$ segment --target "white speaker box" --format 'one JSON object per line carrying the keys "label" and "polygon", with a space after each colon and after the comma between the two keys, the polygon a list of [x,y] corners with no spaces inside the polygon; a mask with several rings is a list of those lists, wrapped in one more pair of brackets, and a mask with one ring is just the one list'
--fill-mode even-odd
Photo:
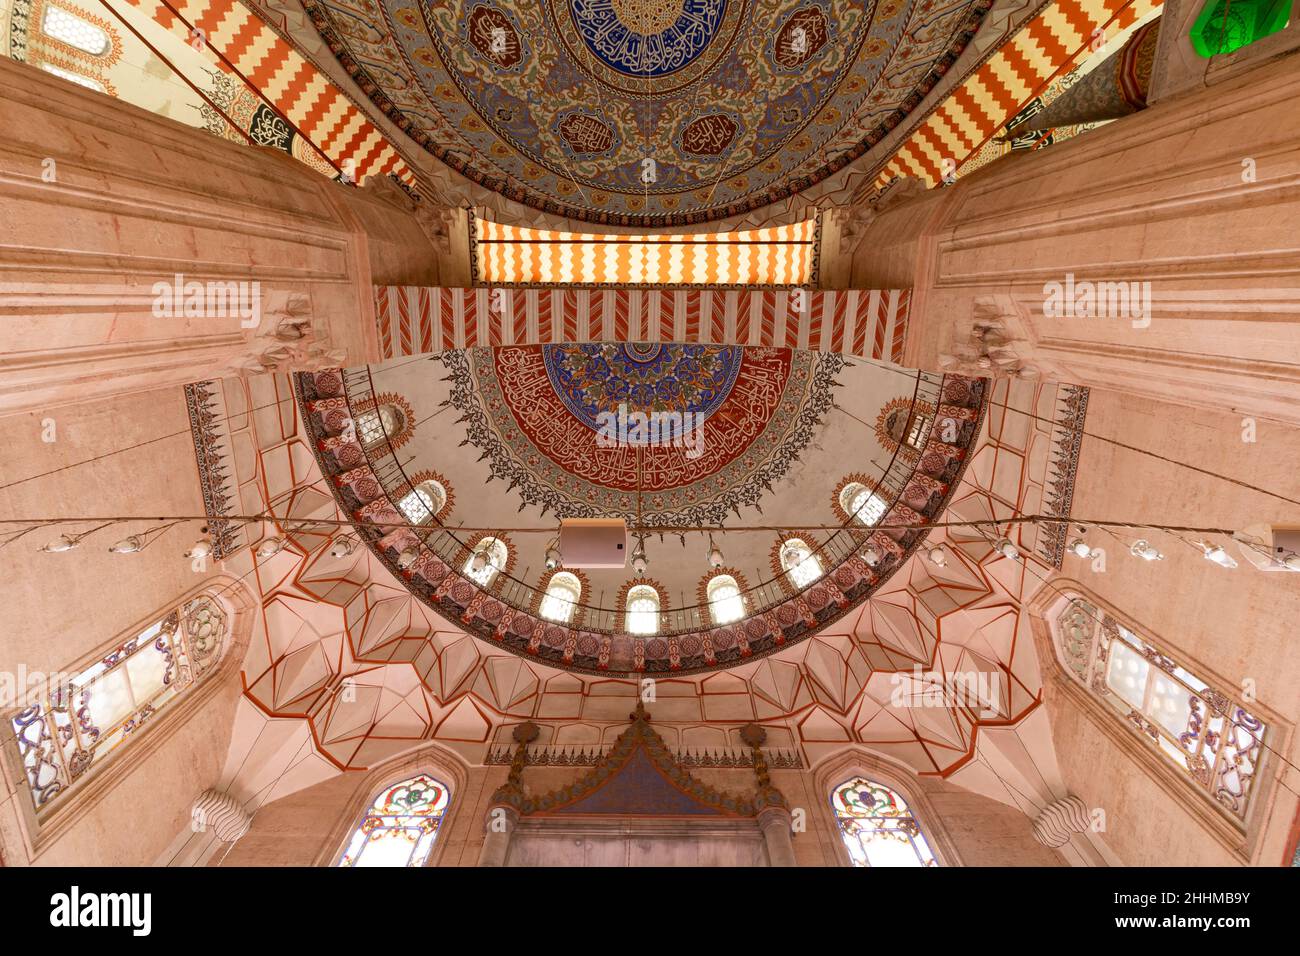
{"label": "white speaker box", "polygon": [[1283,571],[1300,572],[1300,528],[1257,524],[1244,528],[1233,535],[1243,556],[1256,567],[1265,571]]}
{"label": "white speaker box", "polygon": [[559,549],[563,566],[571,568],[612,569],[625,567],[629,549],[626,525],[624,519],[590,518],[571,518],[561,520],[559,539]]}

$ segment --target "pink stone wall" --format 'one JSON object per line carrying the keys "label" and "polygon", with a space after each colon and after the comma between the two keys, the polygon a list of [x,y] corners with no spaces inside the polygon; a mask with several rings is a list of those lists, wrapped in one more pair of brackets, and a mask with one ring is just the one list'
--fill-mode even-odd
{"label": "pink stone wall", "polygon": [[[1152,454],[1129,451],[1096,438],[1085,438],[1072,514],[1082,517],[1235,528],[1259,522],[1300,523],[1296,506],[1152,456],[1184,461],[1242,482],[1297,497],[1296,463],[1300,461],[1300,429],[1258,420],[1256,443],[1242,442],[1244,414],[1233,415],[1155,402],[1129,395],[1093,389],[1085,428],[1093,435],[1115,438]],[[1294,763],[1298,755],[1289,731],[1300,716],[1300,655],[1295,654],[1295,623],[1300,617],[1300,578],[1293,574],[1260,572],[1241,559],[1235,570],[1222,569],[1170,535],[1158,534],[1151,539],[1166,559],[1151,563],[1133,558],[1124,547],[1137,536],[1122,532],[1123,543],[1095,529],[1085,540],[1107,550],[1106,573],[1093,573],[1090,563],[1067,554],[1063,574],[1083,584],[1191,668],[1203,665],[1236,692],[1248,678],[1255,682],[1258,703],[1279,715],[1270,742]],[[1270,780],[1284,767],[1276,756],[1259,781],[1265,785],[1262,817],[1246,836],[1227,840],[1214,836],[1202,801],[1180,802],[1151,774],[1152,753],[1130,754],[1055,681],[1048,680],[1046,695],[1060,767],[1070,791],[1107,812],[1106,844],[1128,865],[1280,865],[1296,807],[1296,796]],[[1045,677],[1055,661],[1043,653]]]}
{"label": "pink stone wall", "polygon": [[[150,865],[187,824],[194,796],[218,779],[229,741],[240,686],[237,665],[243,649],[237,646],[221,671],[192,691],[197,712],[179,701],[180,712],[166,713],[98,777],[88,778],[71,814],[56,813],[37,838],[27,811],[30,801],[12,738],[1,736],[0,845],[6,865]],[[183,390],[169,388],[0,418],[0,513],[8,518],[73,515],[203,514]],[[173,528],[140,554],[110,555],[108,545],[155,522],[139,522],[98,532],[73,552],[46,555],[36,549],[60,531],[37,531],[0,551],[0,580],[5,580],[5,625],[0,645],[0,669],[12,673],[68,670],[126,637],[205,583],[230,581],[214,564],[197,574],[182,554],[197,537],[199,523]],[[42,442],[43,421],[53,419],[56,441]],[[245,646],[252,621],[240,618]]]}

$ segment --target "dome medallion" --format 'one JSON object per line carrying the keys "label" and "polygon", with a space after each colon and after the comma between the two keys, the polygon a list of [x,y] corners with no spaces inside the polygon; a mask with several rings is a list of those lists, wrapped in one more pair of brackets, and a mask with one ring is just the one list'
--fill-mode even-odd
{"label": "dome medallion", "polygon": [[466,424],[466,438],[490,461],[493,476],[505,480],[522,501],[563,518],[636,514],[640,492],[643,519],[650,524],[718,524],[744,507],[754,506],[798,457],[831,404],[836,375],[845,365],[842,356],[797,350],[708,345],[607,343],[448,350],[441,357],[452,384],[450,400]]}
{"label": "dome medallion", "polygon": [[646,78],[662,77],[680,70],[697,59],[717,34],[726,10],[727,0],[569,0],[570,11],[576,28],[588,50],[609,67],[625,75]]}
{"label": "dome medallion", "polygon": [[608,345],[564,345],[544,346],[543,353],[547,376],[566,408],[589,428],[599,432],[610,415],[669,413],[663,418],[671,433],[663,438],[678,439],[683,429],[698,427],[727,400],[740,372],[743,359],[743,348],[694,345],[633,344]]}

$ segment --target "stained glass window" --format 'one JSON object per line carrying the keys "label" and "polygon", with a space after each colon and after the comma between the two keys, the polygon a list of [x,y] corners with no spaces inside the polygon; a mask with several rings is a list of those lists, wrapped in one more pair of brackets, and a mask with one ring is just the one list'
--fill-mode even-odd
{"label": "stained glass window", "polygon": [[853,482],[845,486],[840,495],[841,508],[856,522],[869,526],[877,525],[888,509],[888,503],[861,483]]}
{"label": "stained glass window", "polygon": [[159,714],[206,676],[218,660],[228,631],[227,615],[211,596],[201,595],[175,609],[10,718],[37,815],[45,813],[78,785],[90,772],[104,765],[131,743],[145,726],[152,726]]}
{"label": "stained glass window", "polygon": [[938,865],[914,815],[900,795],[888,787],[858,776],[836,788],[831,797],[832,808],[840,828],[842,838],[855,867],[933,867]]}
{"label": "stained glass window", "polygon": [[1057,649],[1070,676],[1107,705],[1130,729],[1187,774],[1189,780],[1227,811],[1240,824],[1245,818],[1268,727],[1236,697],[1213,687],[1127,627],[1076,595],[1065,603],[1052,622]]}
{"label": "stained glass window", "polygon": [[337,866],[344,867],[416,867],[424,865],[435,842],[439,827],[449,805],[449,791],[445,785],[429,776],[421,774],[386,787],[378,794],[351,838]]}
{"label": "stained glass window", "polygon": [[542,617],[560,623],[567,623],[571,620],[581,595],[581,582],[574,574],[561,571],[553,575],[547,583],[547,590],[538,610]]}
{"label": "stained glass window", "polygon": [[657,632],[660,606],[660,598],[655,588],[648,585],[638,585],[629,589],[626,600],[626,628],[630,634],[653,634]]}
{"label": "stained glass window", "polygon": [[792,538],[785,542],[781,551],[781,565],[797,588],[803,588],[820,578],[823,572],[820,560],[802,539]]}
{"label": "stained glass window", "polygon": [[1292,0],[1208,0],[1190,30],[1190,37],[1195,53],[1205,58],[1230,53],[1285,28],[1290,20]]}
{"label": "stained glass window", "polygon": [[428,522],[442,510],[446,503],[446,492],[442,485],[433,479],[422,482],[398,501],[398,507],[411,522],[417,524]]}
{"label": "stained glass window", "polygon": [[744,604],[737,581],[731,574],[720,574],[710,579],[707,590],[710,615],[714,624],[725,624],[740,620],[744,615]]}

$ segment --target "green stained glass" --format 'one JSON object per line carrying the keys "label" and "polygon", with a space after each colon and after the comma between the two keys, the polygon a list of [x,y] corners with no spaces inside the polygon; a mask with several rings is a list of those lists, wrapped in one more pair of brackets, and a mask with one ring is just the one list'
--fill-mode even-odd
{"label": "green stained glass", "polygon": [[1232,52],[1284,28],[1289,23],[1292,0],[1209,0],[1190,30],[1190,37],[1197,54],[1206,58]]}

